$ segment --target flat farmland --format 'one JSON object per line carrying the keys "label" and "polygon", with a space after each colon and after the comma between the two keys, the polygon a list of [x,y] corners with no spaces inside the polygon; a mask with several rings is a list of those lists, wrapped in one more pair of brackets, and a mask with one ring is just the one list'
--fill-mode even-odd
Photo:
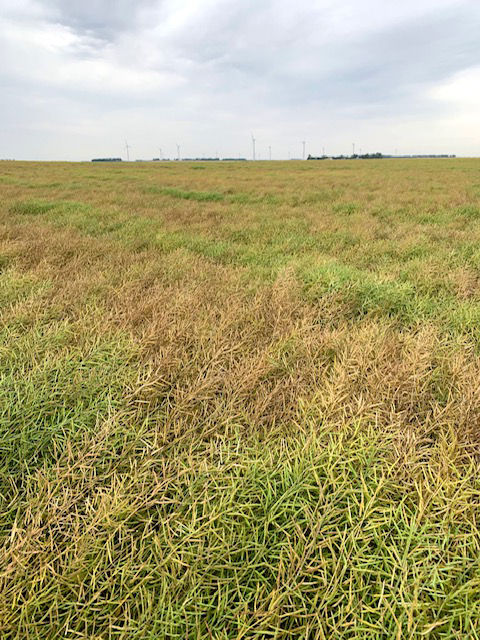
{"label": "flat farmland", "polygon": [[0,636],[6,639],[241,639],[480,638],[480,159],[416,160],[310,161],[306,162],[0,163]]}

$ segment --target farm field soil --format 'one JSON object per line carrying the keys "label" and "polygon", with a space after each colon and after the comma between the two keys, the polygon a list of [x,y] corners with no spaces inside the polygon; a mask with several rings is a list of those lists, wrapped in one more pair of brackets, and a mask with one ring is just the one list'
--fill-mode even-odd
{"label": "farm field soil", "polygon": [[0,163],[0,638],[5,639],[179,640],[300,639],[480,638],[480,461],[480,163],[477,159],[307,162],[207,163]]}

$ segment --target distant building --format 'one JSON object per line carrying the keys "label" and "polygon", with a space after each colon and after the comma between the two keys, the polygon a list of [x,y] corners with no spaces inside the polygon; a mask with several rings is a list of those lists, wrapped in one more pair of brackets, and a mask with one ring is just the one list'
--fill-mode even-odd
{"label": "distant building", "polygon": [[123,160],[120,158],[96,158],[91,160],[93,162],[120,162]]}

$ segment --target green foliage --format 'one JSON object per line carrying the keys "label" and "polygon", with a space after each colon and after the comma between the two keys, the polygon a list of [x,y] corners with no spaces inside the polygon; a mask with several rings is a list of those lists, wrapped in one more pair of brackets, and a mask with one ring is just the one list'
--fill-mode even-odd
{"label": "green foliage", "polygon": [[30,216],[42,215],[55,208],[56,204],[51,202],[35,201],[26,201],[24,202],[19,202],[10,207],[10,212],[14,214]]}
{"label": "green foliage", "polygon": [[3,331],[1,337],[4,350],[0,358],[0,465],[3,473],[12,473],[27,469],[31,471],[48,459],[53,465],[57,453],[64,447],[66,442],[72,442],[86,429],[93,429],[101,419],[120,403],[119,393],[125,383],[126,347],[121,341],[103,342],[93,341],[81,349],[77,346],[73,327],[63,322],[58,324],[36,325],[28,331],[19,328]]}
{"label": "green foliage", "polygon": [[480,206],[467,205],[462,207],[461,207],[457,210],[459,215],[471,219],[479,219],[480,217]]}
{"label": "green foliage", "polygon": [[224,195],[218,192],[198,191],[191,191],[170,187],[159,187],[153,186],[148,189],[154,193],[158,193],[170,196],[174,198],[188,200],[193,200],[201,202],[216,202],[224,200]]}
{"label": "green foliage", "polygon": [[349,215],[354,214],[358,207],[355,203],[339,203],[335,205],[334,204],[333,211],[336,213],[344,214]]}

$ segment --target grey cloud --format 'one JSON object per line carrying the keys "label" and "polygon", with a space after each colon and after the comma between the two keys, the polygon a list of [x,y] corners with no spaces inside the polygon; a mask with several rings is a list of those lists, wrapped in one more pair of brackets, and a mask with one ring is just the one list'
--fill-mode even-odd
{"label": "grey cloud", "polygon": [[179,54],[200,66],[207,65],[206,72],[216,78],[217,86],[230,89],[235,83],[256,88],[265,84],[267,90],[261,94],[262,98],[270,98],[275,104],[310,103],[349,105],[384,105],[393,100],[401,101],[401,107],[421,89],[440,81],[463,69],[480,63],[480,6],[466,2],[455,9],[448,8],[406,21],[384,30],[369,31],[350,40],[327,41],[322,35],[323,22],[329,21],[322,13],[302,14],[286,29],[278,30],[275,20],[274,3],[269,3],[268,9],[254,16],[248,7],[233,7],[229,14],[221,18],[217,36],[217,23],[207,19],[191,38],[183,37],[173,44]]}
{"label": "grey cloud", "polygon": [[[438,0],[438,7],[430,0],[419,0],[417,10],[412,2],[400,18],[368,20],[351,11],[341,12],[341,6],[358,8],[354,0],[319,0],[315,3],[305,0],[137,0],[85,0],[82,4],[53,0],[23,0],[32,10],[12,9],[10,23],[33,32],[46,26],[65,28],[66,44],[54,48],[32,41],[32,53],[0,43],[0,54],[3,59],[0,80],[6,98],[0,106],[0,119],[11,123],[8,140],[25,132],[48,130],[53,139],[56,121],[63,136],[59,146],[66,144],[66,131],[75,135],[82,126],[111,142],[131,129],[148,141],[147,131],[157,128],[159,137],[170,137],[176,129],[187,132],[202,149],[208,137],[216,134],[220,140],[241,138],[253,126],[274,137],[288,128],[297,131],[303,127],[334,130],[339,122],[345,130],[378,125],[378,140],[389,117],[407,123],[414,118],[428,127],[433,118],[444,116],[455,107],[430,99],[429,91],[464,70],[480,65],[480,5],[474,0]],[[363,5],[381,12],[384,5],[378,0],[364,0]],[[418,139],[418,130],[411,129],[411,141]],[[24,148],[28,148],[28,134],[23,133]]]}
{"label": "grey cloud", "polygon": [[79,2],[67,2],[63,0],[42,0],[42,4],[50,18],[81,33],[92,35],[100,39],[111,40],[115,39],[119,33],[126,31],[133,31],[138,27],[144,12],[156,6],[159,2],[155,0],[83,0]]}

